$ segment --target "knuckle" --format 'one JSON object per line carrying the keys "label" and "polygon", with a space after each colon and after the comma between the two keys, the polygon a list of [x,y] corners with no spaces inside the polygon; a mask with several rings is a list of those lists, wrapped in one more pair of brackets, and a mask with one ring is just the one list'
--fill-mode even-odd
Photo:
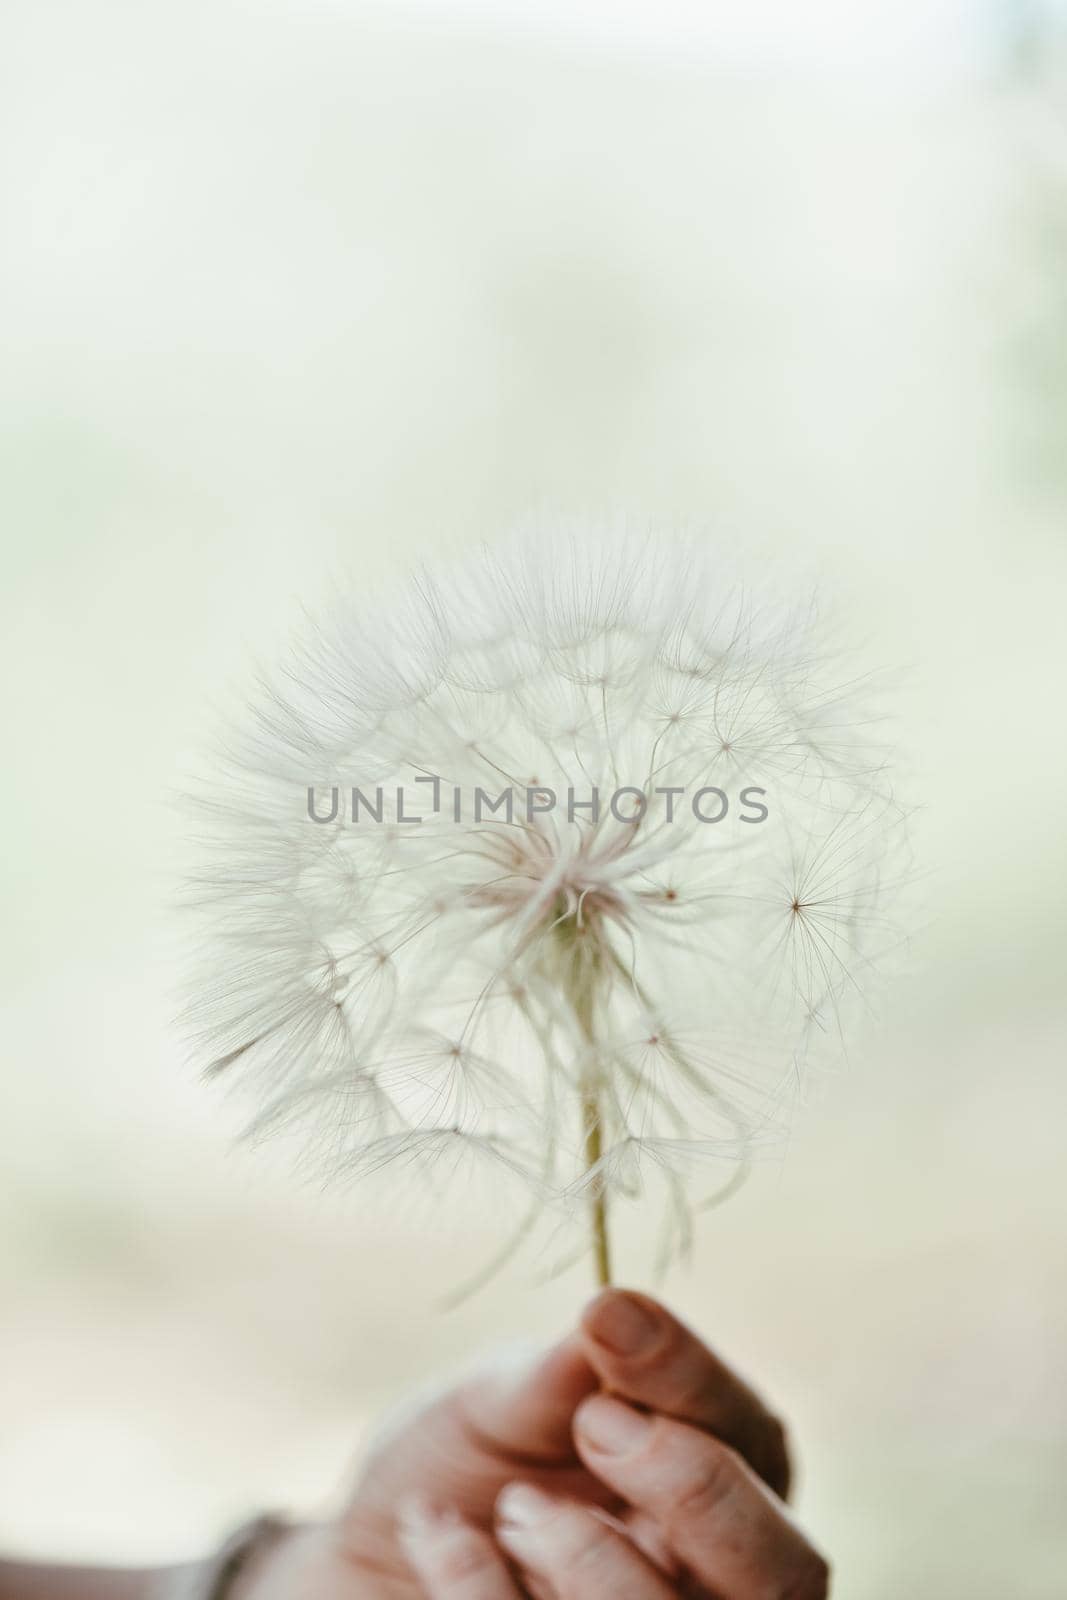
{"label": "knuckle", "polygon": [[560,1600],[627,1600],[647,1600],[649,1591],[646,1573],[640,1572],[620,1571],[616,1550],[608,1539],[598,1539],[569,1562],[566,1573],[552,1574],[553,1594]]}
{"label": "knuckle", "polygon": [[[598,1522],[596,1518],[583,1519],[580,1527],[576,1523],[572,1528],[573,1540],[569,1541],[565,1552],[569,1571],[572,1576],[601,1569],[606,1556],[611,1552],[612,1537],[608,1529]],[[574,1593],[582,1593],[581,1589],[575,1587]]]}
{"label": "knuckle", "polygon": [[[605,1577],[612,1569],[614,1535],[597,1517],[579,1512],[562,1512],[554,1518],[556,1538],[546,1542],[543,1548],[544,1570],[561,1600],[590,1600],[591,1595],[605,1592]],[[625,1600],[613,1584],[611,1600]]]}
{"label": "knuckle", "polygon": [[737,1458],[730,1448],[715,1440],[705,1440],[699,1458],[695,1460],[673,1496],[666,1520],[670,1530],[714,1517],[733,1493],[736,1486],[738,1471]]}

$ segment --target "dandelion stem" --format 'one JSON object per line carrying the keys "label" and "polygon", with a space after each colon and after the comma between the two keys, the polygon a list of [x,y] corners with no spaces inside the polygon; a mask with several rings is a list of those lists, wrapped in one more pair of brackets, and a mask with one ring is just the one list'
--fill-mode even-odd
{"label": "dandelion stem", "polygon": [[[590,1186],[592,1244],[597,1283],[604,1288],[611,1283],[611,1264],[607,1212],[607,1199],[602,1174],[595,1171],[603,1156],[602,1115],[596,1053],[591,1048],[589,1064],[583,1076],[581,1091],[582,1122],[584,1133],[584,1158],[587,1172],[594,1173]],[[593,984],[582,985],[573,998],[574,1010],[582,1033],[591,1047],[595,1044]]]}
{"label": "dandelion stem", "polygon": [[[607,1221],[607,1203],[602,1180],[599,1175],[593,1179],[591,1194],[591,1215],[593,1250],[597,1282],[602,1288],[611,1284],[610,1250]],[[585,1159],[587,1171],[595,1168],[602,1156],[602,1140],[599,1096],[595,1084],[587,1084],[582,1093],[583,1122],[585,1133]]]}

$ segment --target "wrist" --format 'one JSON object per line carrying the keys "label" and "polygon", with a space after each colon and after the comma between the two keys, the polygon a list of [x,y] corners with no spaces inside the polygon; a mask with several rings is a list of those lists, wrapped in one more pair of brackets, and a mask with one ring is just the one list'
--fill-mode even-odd
{"label": "wrist", "polygon": [[153,1592],[153,1600],[244,1600],[256,1593],[251,1585],[273,1565],[279,1552],[296,1533],[293,1525],[274,1515],[266,1515],[244,1525],[234,1533],[212,1554],[200,1562],[171,1570]]}
{"label": "wrist", "polygon": [[340,1564],[336,1533],[331,1524],[290,1524],[280,1529],[276,1537],[264,1539],[251,1550],[217,1600],[293,1600],[297,1597],[312,1596],[316,1600],[331,1600],[341,1593],[338,1580]]}
{"label": "wrist", "polygon": [[274,1592],[274,1575],[286,1560],[293,1541],[298,1539],[304,1530],[295,1525],[270,1516],[251,1526],[249,1542],[229,1572],[221,1576],[211,1600],[257,1600]]}

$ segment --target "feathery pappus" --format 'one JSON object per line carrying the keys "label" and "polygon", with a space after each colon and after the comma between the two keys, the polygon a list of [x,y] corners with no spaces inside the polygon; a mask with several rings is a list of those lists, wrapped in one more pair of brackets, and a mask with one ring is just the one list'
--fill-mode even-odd
{"label": "feathery pappus", "polygon": [[537,1207],[578,1204],[590,1210],[598,1277],[609,1279],[608,1208],[657,1180],[666,1195],[667,1249],[685,1245],[692,1215],[720,1170],[731,1184],[753,1155],[780,1139],[810,1067],[840,1045],[852,999],[866,991],[872,961],[889,941],[883,902],[892,886],[902,821],[862,679],[825,637],[815,603],[754,595],[715,550],[691,539],[608,539],[575,527],[526,537],[438,572],[424,572],[392,595],[345,598],[303,634],[283,667],[264,681],[197,798],[200,857],[191,887],[198,932],[188,1022],[202,1063],[251,1097],[253,1135],[299,1128],[310,1162],[342,1180],[390,1166],[442,1178],[477,1161],[529,1183]]}

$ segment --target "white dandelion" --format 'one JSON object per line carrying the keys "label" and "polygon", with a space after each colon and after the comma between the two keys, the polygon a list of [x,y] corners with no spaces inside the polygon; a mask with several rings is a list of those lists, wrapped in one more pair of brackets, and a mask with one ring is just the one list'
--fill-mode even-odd
{"label": "white dandelion", "polygon": [[814,605],[755,599],[712,552],[691,541],[597,541],[576,529],[546,537],[536,530],[505,550],[417,580],[398,596],[346,600],[305,634],[230,736],[198,801],[202,852],[192,889],[199,923],[190,1022],[202,1061],[253,1098],[252,1134],[300,1129],[310,1161],[342,1179],[396,1165],[438,1181],[479,1162],[528,1182],[539,1210],[556,1202],[589,1208],[598,1278],[610,1280],[608,1209],[656,1178],[666,1186],[668,1247],[684,1246],[713,1169],[727,1163],[728,1189],[753,1155],[780,1140],[811,1067],[841,1043],[848,1012],[869,991],[873,960],[891,940],[883,909],[900,822],[875,721],[862,708],[868,686],[824,640]]}

